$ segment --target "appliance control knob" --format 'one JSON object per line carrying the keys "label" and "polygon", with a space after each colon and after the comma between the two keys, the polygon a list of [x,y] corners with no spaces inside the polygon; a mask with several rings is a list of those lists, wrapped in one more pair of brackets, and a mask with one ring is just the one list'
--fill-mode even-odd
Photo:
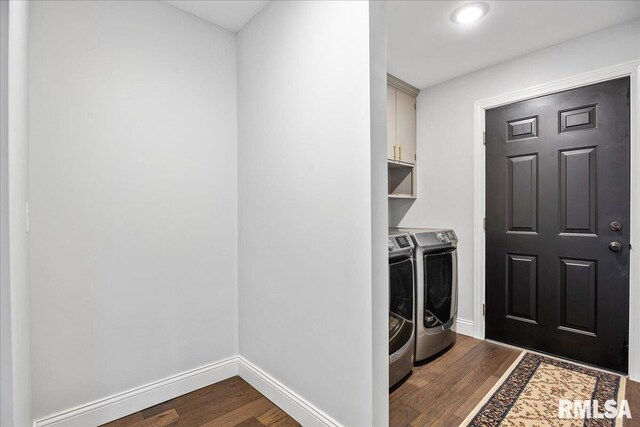
{"label": "appliance control knob", "polygon": [[446,242],[446,238],[444,234],[445,233],[440,232],[436,234],[438,235],[436,236],[438,240],[442,242]]}
{"label": "appliance control knob", "polygon": [[394,244],[392,242],[388,242],[388,250],[391,251],[394,249]]}

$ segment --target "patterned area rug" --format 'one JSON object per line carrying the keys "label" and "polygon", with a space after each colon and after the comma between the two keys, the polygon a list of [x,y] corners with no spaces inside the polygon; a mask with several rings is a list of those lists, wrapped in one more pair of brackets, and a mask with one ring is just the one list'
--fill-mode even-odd
{"label": "patterned area rug", "polygon": [[504,427],[565,426],[569,427],[580,426],[622,426],[622,419],[598,418],[560,418],[559,405],[560,400],[574,401],[598,401],[599,413],[605,414],[605,401],[616,400],[618,409],[624,396],[625,378],[618,375],[584,367],[568,362],[561,361],[536,354],[525,352],[520,356],[462,424],[471,427]]}

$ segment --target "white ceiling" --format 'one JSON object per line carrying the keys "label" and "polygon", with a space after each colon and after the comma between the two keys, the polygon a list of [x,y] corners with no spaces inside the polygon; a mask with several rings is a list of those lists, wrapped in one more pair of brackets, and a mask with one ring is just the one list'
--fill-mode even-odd
{"label": "white ceiling", "polygon": [[473,1],[410,1],[398,0],[387,3],[388,72],[419,88],[424,88],[525,54],[552,45],[620,23],[640,17],[640,1],[485,1],[490,7],[488,15],[470,26],[455,25],[450,18],[453,11],[462,5]]}
{"label": "white ceiling", "polygon": [[237,32],[259,12],[265,7],[269,0],[238,0],[234,1],[218,0],[166,0],[165,2],[175,7],[204,19],[228,30],[233,32]]}

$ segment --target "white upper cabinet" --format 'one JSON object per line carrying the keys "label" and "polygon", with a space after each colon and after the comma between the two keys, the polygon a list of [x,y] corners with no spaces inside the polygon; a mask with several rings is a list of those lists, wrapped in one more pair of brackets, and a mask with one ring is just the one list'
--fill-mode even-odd
{"label": "white upper cabinet", "polygon": [[404,163],[415,164],[416,158],[416,97],[408,94],[398,89],[396,95],[396,144],[398,148],[397,160]]}
{"label": "white upper cabinet", "polygon": [[388,74],[387,99],[387,128],[388,160],[401,163],[414,165],[416,161],[416,100],[419,90],[408,84]]}
{"label": "white upper cabinet", "polygon": [[395,160],[397,155],[396,138],[396,89],[388,84],[387,89],[387,149],[387,156],[389,160]]}

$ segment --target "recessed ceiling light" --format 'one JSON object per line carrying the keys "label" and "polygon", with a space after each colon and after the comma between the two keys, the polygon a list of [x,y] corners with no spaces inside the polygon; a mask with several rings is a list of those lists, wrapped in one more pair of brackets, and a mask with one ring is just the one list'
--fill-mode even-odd
{"label": "recessed ceiling light", "polygon": [[457,9],[452,15],[452,20],[456,23],[465,25],[475,22],[481,18],[487,13],[489,8],[487,4],[483,3],[470,3],[472,4],[467,4]]}

